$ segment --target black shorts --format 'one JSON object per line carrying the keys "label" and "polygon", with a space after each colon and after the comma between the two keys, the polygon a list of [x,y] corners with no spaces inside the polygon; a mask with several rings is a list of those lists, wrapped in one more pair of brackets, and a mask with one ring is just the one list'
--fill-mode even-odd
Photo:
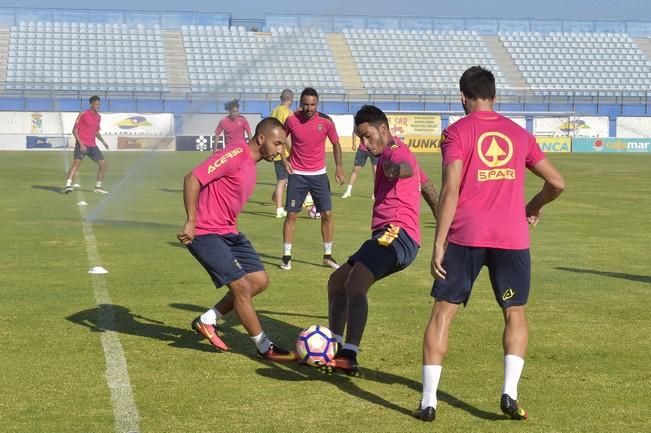
{"label": "black shorts", "polygon": [[86,155],[92,160],[96,162],[100,161],[105,159],[99,147],[95,146],[90,147],[86,146],[86,152],[81,152],[81,148],[79,142],[76,142],[74,152],[74,159],[82,160]]}
{"label": "black shorts", "polygon": [[287,192],[285,209],[289,212],[299,212],[301,209],[308,192],[310,192],[314,202],[317,212],[324,212],[332,210],[332,203],[329,180],[327,174],[313,175],[309,175],[289,174],[288,179]]}
{"label": "black shorts", "polygon": [[358,148],[355,157],[354,162],[354,166],[364,167],[366,163],[367,159],[371,158],[371,162],[373,166],[377,166],[378,161],[379,157],[374,155],[367,150],[365,151]]}
{"label": "black shorts", "polygon": [[475,281],[483,266],[488,266],[490,279],[496,300],[502,308],[525,305],[527,303],[530,290],[530,276],[531,272],[530,253],[528,249],[520,250],[510,250],[491,248],[468,247],[449,243],[444,257],[443,266],[447,273],[445,280],[435,280],[431,294],[435,299],[457,304],[467,304]]}
{"label": "black shorts", "polygon": [[264,271],[264,267],[258,254],[243,233],[219,235],[215,234],[197,235],[188,246],[189,250],[210,275],[216,287],[221,287],[239,279],[250,273]]}
{"label": "black shorts", "polygon": [[276,177],[277,180],[287,180],[288,178],[288,172],[287,172],[282,160],[280,161],[274,161],[274,165]]}
{"label": "black shorts", "polygon": [[394,273],[401,271],[414,261],[419,250],[419,246],[407,233],[404,229],[396,226],[392,226],[379,229],[374,231],[371,239],[364,242],[356,253],[349,257],[348,262],[351,266],[356,262],[361,262],[373,273],[376,281]]}

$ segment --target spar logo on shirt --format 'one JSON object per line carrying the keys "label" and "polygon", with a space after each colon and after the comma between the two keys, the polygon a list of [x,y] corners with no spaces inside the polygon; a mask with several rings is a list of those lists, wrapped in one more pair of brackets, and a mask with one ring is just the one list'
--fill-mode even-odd
{"label": "spar logo on shirt", "polygon": [[502,168],[513,158],[513,143],[509,137],[499,132],[487,132],[481,135],[477,143],[477,147],[478,155],[481,161],[489,169],[485,170],[478,170],[477,174],[477,178],[479,182],[501,180],[513,180],[517,177],[515,170],[510,168]]}
{"label": "spar logo on shirt", "polygon": [[231,159],[243,152],[243,148],[239,147],[228,152],[222,156],[214,162],[208,166],[207,174],[211,174],[221,166],[226,163]]}

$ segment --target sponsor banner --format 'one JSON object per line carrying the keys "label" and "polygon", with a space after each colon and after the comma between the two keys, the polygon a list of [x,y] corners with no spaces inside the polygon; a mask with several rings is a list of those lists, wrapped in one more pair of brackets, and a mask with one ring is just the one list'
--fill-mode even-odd
{"label": "sponsor banner", "polygon": [[622,137],[631,138],[651,138],[651,117],[618,117],[616,121],[616,135],[618,138]]}
{"label": "sponsor banner", "polygon": [[4,134],[15,134],[47,136],[56,136],[63,133],[62,115],[57,112],[0,112],[0,130]]}
{"label": "sponsor banner", "polygon": [[573,116],[563,116],[559,117],[535,117],[533,121],[534,133],[535,136],[545,136],[558,137],[562,136],[579,137],[603,137],[609,135],[609,118],[606,116],[585,116],[581,117]]}
{"label": "sponsor banner", "polygon": [[536,136],[536,140],[541,150],[546,153],[550,153],[559,152],[563,153],[572,151],[572,137],[546,137]]}
{"label": "sponsor banner", "polygon": [[215,148],[219,149],[223,149],[223,140],[220,136],[219,141],[215,141],[214,135],[198,135],[200,136],[192,135],[190,136],[186,135],[176,137],[176,151],[198,151],[202,152],[207,151],[212,152]]}
{"label": "sponsor banner", "polygon": [[389,123],[391,134],[400,138],[406,143],[412,152],[425,153],[440,152],[441,130],[441,116],[437,114],[425,113],[412,114],[408,113],[392,113],[387,115]]}
{"label": "sponsor banner", "polygon": [[[511,116],[505,115],[505,116],[513,121],[519,126],[525,129],[526,129],[526,117],[524,116]],[[466,116],[456,115],[450,115],[448,119],[448,125],[451,125],[460,119]]]}
{"label": "sponsor banner", "polygon": [[40,136],[26,136],[26,149],[62,149],[68,146],[68,141],[66,137],[60,136],[56,137]]}
{"label": "sponsor banner", "polygon": [[135,136],[165,136],[169,137],[174,135],[174,119],[172,113],[150,114],[124,113],[102,113],[101,132],[102,135]]}
{"label": "sponsor banner", "polygon": [[175,137],[128,137],[120,136],[117,140],[117,150],[176,150]]}
{"label": "sponsor banner", "polygon": [[651,153],[651,138],[598,138],[592,139],[578,138],[573,140],[572,147],[572,152],[586,152],[609,153]]}
{"label": "sponsor banner", "polygon": [[[354,134],[354,115],[330,115],[331,118],[335,126],[340,139],[340,143],[343,152],[352,152],[352,147],[353,145],[357,146],[359,139]],[[332,147],[330,142],[327,138],[326,143],[326,152],[331,151]]]}

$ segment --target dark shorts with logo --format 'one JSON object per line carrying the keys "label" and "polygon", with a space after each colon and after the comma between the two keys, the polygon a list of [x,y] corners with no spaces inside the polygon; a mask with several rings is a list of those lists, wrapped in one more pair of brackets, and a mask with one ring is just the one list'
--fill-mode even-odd
{"label": "dark shorts with logo", "polygon": [[519,250],[511,250],[462,246],[449,243],[444,257],[443,266],[447,273],[445,280],[435,280],[431,294],[437,300],[445,301],[456,304],[467,304],[470,297],[473,285],[483,266],[488,267],[490,279],[496,300],[502,308],[525,305],[529,297],[531,266],[529,249]]}
{"label": "dark shorts with logo", "polygon": [[352,266],[357,262],[361,262],[373,273],[376,281],[404,269],[413,262],[416,257],[419,250],[419,246],[407,233],[404,229],[399,229],[397,233],[393,233],[388,232],[389,228],[385,227],[374,231],[371,238],[363,243],[357,252],[348,258],[348,263]]}
{"label": "dark shorts with logo", "polygon": [[358,148],[355,157],[354,162],[354,166],[364,167],[369,157],[373,166],[377,166],[377,164],[379,157],[372,154],[367,150],[365,151]]}
{"label": "dark shorts with logo", "polygon": [[191,253],[208,272],[216,287],[221,287],[239,279],[250,273],[264,271],[264,267],[258,254],[243,233],[219,235],[215,234],[197,235],[187,247]]}
{"label": "dark shorts with logo", "polygon": [[280,161],[274,161],[274,167],[277,181],[278,180],[284,180],[288,179],[288,172],[287,172],[282,160]]}
{"label": "dark shorts with logo", "polygon": [[89,147],[88,145],[86,148],[86,152],[82,152],[79,142],[76,142],[74,152],[74,159],[82,160],[86,155],[92,160],[96,162],[100,161],[105,159],[99,147],[95,146]]}
{"label": "dark shorts with logo", "polygon": [[313,175],[307,175],[291,174],[288,178],[285,209],[289,212],[299,212],[301,209],[308,192],[310,192],[314,202],[317,212],[323,212],[332,210],[332,203],[329,180],[327,174]]}

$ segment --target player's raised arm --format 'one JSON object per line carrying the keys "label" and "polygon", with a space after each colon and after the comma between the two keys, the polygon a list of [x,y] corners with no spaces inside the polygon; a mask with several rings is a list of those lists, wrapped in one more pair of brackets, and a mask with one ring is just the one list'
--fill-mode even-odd
{"label": "player's raised arm", "polygon": [[184,186],[183,190],[184,202],[187,218],[182,232],[177,234],[177,239],[183,244],[187,245],[191,243],[195,236],[195,228],[197,207],[201,185],[194,173],[190,172],[184,177]]}
{"label": "player's raised arm", "polygon": [[533,197],[526,207],[526,214],[529,224],[536,226],[540,219],[542,208],[547,204],[558,198],[565,188],[565,182],[562,176],[548,159],[543,159],[529,168],[532,172],[545,181],[541,191]]}

